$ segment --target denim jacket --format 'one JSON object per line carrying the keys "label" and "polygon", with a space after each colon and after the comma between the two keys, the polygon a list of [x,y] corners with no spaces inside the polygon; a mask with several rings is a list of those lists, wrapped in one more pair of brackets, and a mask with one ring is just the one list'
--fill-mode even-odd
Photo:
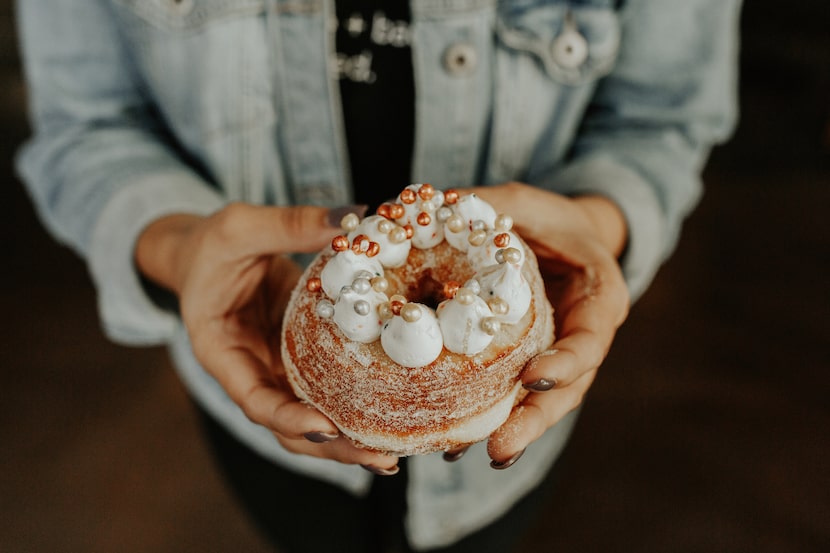
{"label": "denim jacket", "polygon": [[[266,429],[251,424],[193,358],[181,320],[149,299],[132,263],[133,244],[144,226],[162,215],[183,211],[208,215],[230,200],[286,205],[311,203],[332,206],[349,203],[351,187],[333,59],[333,0],[24,0],[17,4],[34,132],[17,163],[41,217],[55,236],[87,259],[97,289],[102,322],[108,336],[125,344],[169,344],[179,373],[195,398],[243,441],[271,460],[363,494],[370,477],[363,469],[291,454],[280,448]],[[626,216],[630,239],[621,264],[633,297],[640,295],[674,246],[682,220],[695,205],[701,191],[700,172],[712,145],[728,136],[735,122],[738,0],[411,0],[413,61],[416,87],[416,123],[412,181],[456,188],[517,180],[569,195],[593,193],[613,198]],[[495,519],[538,481],[562,449],[575,419],[572,414],[530,447],[519,465],[508,471],[491,471],[481,444],[454,465],[434,455],[412,458],[407,529],[416,548],[447,544]]]}

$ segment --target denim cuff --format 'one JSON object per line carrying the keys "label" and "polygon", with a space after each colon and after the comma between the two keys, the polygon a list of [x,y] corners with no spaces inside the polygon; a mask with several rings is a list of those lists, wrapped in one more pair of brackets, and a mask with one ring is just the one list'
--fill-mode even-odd
{"label": "denim cuff", "polygon": [[134,261],[134,250],[139,235],[149,223],[165,215],[182,212],[200,215],[207,215],[221,208],[225,201],[203,181],[193,174],[185,171],[171,171],[145,175],[119,188],[105,205],[92,231],[88,260],[90,271],[98,292],[98,309],[106,335],[115,342],[130,345],[156,345],[169,341],[179,324],[179,319],[175,312],[154,301],[137,270]]}

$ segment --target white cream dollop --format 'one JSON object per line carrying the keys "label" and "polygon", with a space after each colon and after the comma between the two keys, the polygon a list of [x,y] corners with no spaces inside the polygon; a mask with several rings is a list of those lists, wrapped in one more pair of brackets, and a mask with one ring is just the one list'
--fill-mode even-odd
{"label": "white cream dollop", "polygon": [[440,326],[434,312],[425,305],[410,303],[406,305],[417,305],[421,312],[421,317],[410,323],[400,316],[394,316],[383,325],[381,332],[381,345],[388,356],[397,363],[408,368],[416,368],[428,365],[437,359],[443,348],[443,341]]}
{"label": "white cream dollop", "polygon": [[497,213],[494,208],[475,194],[471,194],[460,197],[452,207],[453,213],[460,216],[465,224],[460,232],[454,232],[448,228],[445,233],[447,241],[456,249],[465,252],[469,249],[470,245],[468,241],[472,226],[475,221],[482,221],[488,230],[494,228]]}
{"label": "white cream dollop", "polygon": [[362,271],[367,271],[373,275],[380,276],[384,275],[383,267],[376,257],[370,257],[365,254],[356,254],[352,249],[339,252],[327,261],[321,272],[320,277],[323,290],[327,296],[336,301],[343,287],[351,284]]}
{"label": "white cream dollop", "polygon": [[[362,220],[355,230],[351,231],[347,236],[351,243],[355,237],[362,234],[368,237],[371,241],[376,242],[379,246],[379,252],[376,257],[383,267],[394,268],[399,267],[405,264],[411,248],[411,239],[406,239],[398,243],[394,243],[390,238],[390,232],[383,233],[378,226],[388,219],[375,214],[367,217]],[[397,224],[390,221],[387,223],[397,226]]]}
{"label": "white cream dollop", "polygon": [[483,319],[493,316],[492,312],[485,301],[480,296],[473,296],[473,302],[465,304],[456,299],[447,300],[438,305],[437,315],[443,336],[444,346],[449,350],[455,353],[471,355],[481,352],[492,342],[494,336],[484,331],[481,323]]}
{"label": "white cream dollop", "polygon": [[362,294],[353,286],[343,287],[335,305],[333,319],[339,328],[350,340],[365,343],[375,342],[380,336],[382,323],[377,306],[388,301],[387,295],[376,291],[370,288]]}
{"label": "white cream dollop", "polygon": [[480,284],[480,296],[487,302],[500,297],[508,306],[507,314],[494,313],[495,318],[504,323],[515,324],[526,314],[531,304],[532,292],[529,284],[522,274],[521,265],[505,262],[499,264],[488,266],[476,273],[475,278]]}
{"label": "white cream dollop", "polygon": [[[412,245],[419,249],[429,249],[444,241],[444,224],[438,220],[437,211],[443,205],[444,197],[443,192],[435,190],[431,198],[424,200],[418,194],[423,184],[411,184],[405,188],[415,193],[415,201],[411,203],[404,202],[400,194],[397,200],[404,208],[404,216],[397,220],[402,225],[409,225],[413,228]],[[429,221],[426,225],[419,223],[419,217],[423,217],[424,213]],[[422,218],[422,222],[426,219]]]}

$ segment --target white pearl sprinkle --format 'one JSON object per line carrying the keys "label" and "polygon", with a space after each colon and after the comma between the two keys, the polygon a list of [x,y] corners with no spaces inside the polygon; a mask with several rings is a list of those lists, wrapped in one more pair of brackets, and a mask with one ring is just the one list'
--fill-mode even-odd
{"label": "white pearl sprinkle", "polygon": [[354,303],[354,310],[358,315],[365,316],[369,314],[371,310],[371,307],[368,301],[363,300],[359,300]]}
{"label": "white pearl sprinkle", "polygon": [[368,293],[372,288],[371,282],[367,279],[362,277],[354,280],[352,286],[355,292],[362,295]]}
{"label": "white pearl sprinkle", "polygon": [[501,327],[500,322],[496,319],[492,317],[487,317],[481,320],[481,329],[486,333],[492,336],[496,334],[500,331]]}
{"label": "white pearl sprinkle", "polygon": [[407,303],[402,307],[401,312],[401,316],[405,321],[410,323],[418,321],[421,318],[422,314],[420,307],[414,303]]}
{"label": "white pearl sprinkle", "polygon": [[316,304],[316,312],[318,316],[322,318],[327,319],[331,318],[334,314],[334,307],[332,303],[328,300],[322,300]]}
{"label": "white pearl sprinkle", "polygon": [[470,279],[464,283],[464,287],[470,290],[474,295],[479,295],[481,291],[480,283],[475,279]]}

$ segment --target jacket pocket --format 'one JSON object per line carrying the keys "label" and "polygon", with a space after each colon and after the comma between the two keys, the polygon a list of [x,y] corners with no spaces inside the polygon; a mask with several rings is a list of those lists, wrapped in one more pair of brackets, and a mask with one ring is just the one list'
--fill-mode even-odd
{"label": "jacket pocket", "polygon": [[550,77],[563,85],[581,85],[597,79],[610,72],[614,65],[619,49],[621,31],[617,12],[610,6],[596,5],[603,3],[591,2],[580,3],[572,2],[508,2],[500,3],[496,25],[497,40],[500,45],[520,55],[532,56]]}
{"label": "jacket pocket", "polygon": [[217,21],[264,12],[266,0],[114,0],[114,2],[131,12],[146,23],[158,30],[170,33],[182,33],[186,34],[198,32],[211,23]]}

